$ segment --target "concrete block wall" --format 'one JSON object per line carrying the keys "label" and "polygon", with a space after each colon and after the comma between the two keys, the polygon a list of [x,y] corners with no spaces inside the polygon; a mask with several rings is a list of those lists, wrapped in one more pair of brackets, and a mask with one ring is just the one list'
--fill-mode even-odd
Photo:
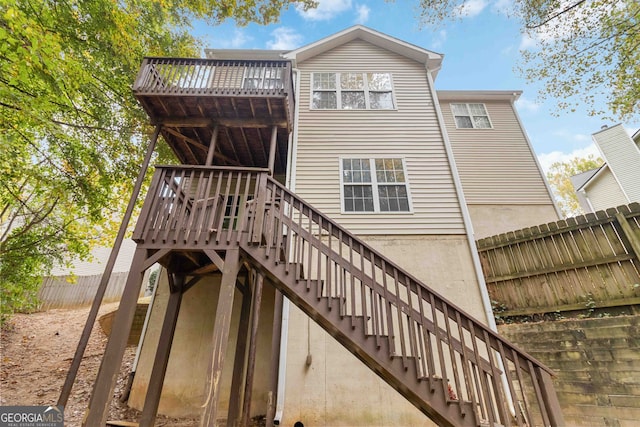
{"label": "concrete block wall", "polygon": [[640,425],[640,315],[602,318],[575,319],[546,322],[500,325],[499,330],[502,335],[554,370],[558,377],[554,380],[567,427],[630,427]]}

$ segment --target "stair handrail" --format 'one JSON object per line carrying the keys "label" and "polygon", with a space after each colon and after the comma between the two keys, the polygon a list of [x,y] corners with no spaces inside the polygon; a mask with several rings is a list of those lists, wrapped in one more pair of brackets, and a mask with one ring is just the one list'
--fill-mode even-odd
{"label": "stair handrail", "polygon": [[[545,425],[558,425],[562,423],[562,415],[551,379],[554,375],[552,370],[502,337],[459,307],[432,289],[356,236],[325,215],[271,177],[262,176],[259,195],[261,200],[254,204],[254,217],[259,221],[247,221],[247,227],[259,222],[259,230],[248,231],[254,239],[257,235],[267,246],[266,250],[286,251],[287,239],[281,236],[292,232],[288,228],[295,224],[295,218],[289,218],[280,211],[288,204],[295,208],[319,229],[317,233],[312,224],[306,238],[320,252],[337,265],[349,263],[349,275],[359,271],[358,280],[382,298],[385,303],[395,304],[399,311],[401,304],[412,309],[410,313],[403,313],[413,321],[420,319],[418,323],[434,334],[436,341],[438,362],[442,375],[448,376],[445,360],[455,360],[456,344],[458,354],[477,368],[495,378],[503,378],[509,385],[505,387],[487,385],[486,380],[469,380],[468,368],[463,362],[462,371],[452,368],[456,389],[463,383],[476,409],[485,413],[476,415],[483,419],[488,418],[490,423],[495,424],[493,409],[483,409],[478,400],[480,394],[485,395],[485,405],[497,405],[498,417],[502,419],[506,416],[498,402],[517,397],[512,387],[517,383],[524,384],[520,372],[528,372],[538,409]],[[393,278],[407,290],[408,304],[398,294],[388,293],[386,286],[379,283],[374,271],[370,277],[363,268],[359,269],[346,258],[320,239],[323,235],[333,237],[359,255],[361,259]],[[433,318],[437,319],[438,311],[446,320],[446,330],[436,324],[429,326],[430,320],[421,312],[424,304],[431,308]],[[412,348],[406,347],[401,327],[400,332],[402,358],[417,354],[415,338],[408,343]],[[510,373],[508,368],[501,370],[501,360],[510,360],[516,370],[515,374]],[[516,417],[518,424],[527,423],[527,415],[523,412],[510,415]],[[481,357],[477,345],[480,341],[485,351],[494,352],[485,359]],[[411,302],[412,294],[417,295],[421,302],[417,311]],[[471,334],[472,349],[464,342],[464,330]],[[460,335],[461,341],[452,336],[450,321]],[[478,381],[482,383],[483,390],[473,390],[473,383],[479,388]],[[448,348],[449,355],[444,357],[443,342]],[[270,227],[277,222],[276,211],[281,221],[275,228]],[[412,335],[415,331],[411,323],[408,330]],[[429,356],[426,363],[433,363],[433,357]],[[443,378],[446,392],[448,378]],[[395,299],[389,300],[388,295],[393,295]],[[431,375],[431,365],[426,371]],[[372,306],[371,315],[377,308]],[[453,394],[453,401],[458,398]],[[285,218],[291,222],[287,225]],[[297,234],[304,238],[298,230]]]}

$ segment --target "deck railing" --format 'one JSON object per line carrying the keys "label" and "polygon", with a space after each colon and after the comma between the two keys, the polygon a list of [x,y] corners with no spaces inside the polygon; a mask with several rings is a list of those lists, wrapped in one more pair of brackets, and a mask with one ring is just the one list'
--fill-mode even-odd
{"label": "deck railing", "polygon": [[140,244],[193,248],[199,248],[214,243],[237,241],[247,202],[256,198],[258,177],[269,172],[264,169],[211,167],[199,166],[157,166],[151,185],[133,235],[133,240]]}
{"label": "deck railing", "polygon": [[224,96],[267,97],[287,97],[288,117],[292,117],[294,101],[293,80],[291,62],[284,60],[259,61],[231,60],[219,60],[188,58],[174,58],[146,57],[143,62],[137,78],[133,86],[134,93],[138,96]]}
{"label": "deck railing", "polygon": [[340,310],[341,315],[350,317],[353,325],[365,318],[365,334],[381,346],[384,340],[388,341],[389,358],[398,357],[418,376],[412,380],[424,381],[427,388],[443,387],[449,402],[470,402],[479,425],[504,426],[561,425],[562,417],[551,381],[550,370],[477,321],[317,210],[271,178],[264,176],[266,191],[259,191],[254,207],[259,211],[250,214],[247,231],[256,244],[263,244],[265,256],[282,253],[273,261],[283,263],[295,276],[301,273],[293,270],[304,266],[304,281],[324,284],[316,288],[318,301],[322,298]]}

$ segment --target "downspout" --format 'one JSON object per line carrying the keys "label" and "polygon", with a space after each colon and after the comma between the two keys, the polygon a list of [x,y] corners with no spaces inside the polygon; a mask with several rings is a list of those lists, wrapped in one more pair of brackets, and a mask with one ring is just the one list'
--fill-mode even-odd
{"label": "downspout", "polygon": [[[431,72],[427,69],[427,76],[431,94],[438,120],[441,134],[444,142],[444,146],[450,166],[460,206],[467,237],[475,272],[479,287],[482,304],[489,328],[493,331],[497,333],[497,325],[494,317],[490,298],[482,270],[477,248],[474,237],[474,233],[471,220],[454,157],[448,134],[444,125],[444,121],[435,89]],[[506,392],[505,395],[511,414],[515,414],[515,408],[511,395],[508,391],[509,387],[507,380],[504,376],[500,376]],[[502,360],[497,358],[498,368],[505,372]]]}
{"label": "downspout", "polygon": [[[276,409],[274,419],[274,425],[279,425],[282,419],[284,410],[285,386],[286,377],[287,357],[288,334],[290,301],[285,297],[283,297],[282,312],[282,320],[280,346],[280,354],[278,376],[278,382],[276,402]],[[295,82],[294,89],[295,93],[294,97],[295,101],[294,112],[294,123],[292,135],[289,141],[289,145],[287,166],[286,187],[295,192],[296,167],[298,132],[299,102],[300,72],[297,68],[292,68],[295,78]]]}

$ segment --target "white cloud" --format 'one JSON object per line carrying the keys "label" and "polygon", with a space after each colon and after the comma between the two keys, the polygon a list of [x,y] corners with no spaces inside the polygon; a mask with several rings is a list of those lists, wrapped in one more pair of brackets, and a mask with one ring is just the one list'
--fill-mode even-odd
{"label": "white cloud", "polygon": [[363,4],[361,5],[356,6],[356,12],[357,16],[355,22],[358,24],[363,24],[367,22],[369,18],[369,16],[371,9],[367,6]]}
{"label": "white cloud", "polygon": [[305,20],[319,21],[328,20],[348,10],[352,9],[352,0],[319,0],[316,8],[305,11],[299,6],[296,7],[298,12]]}
{"label": "white cloud", "polygon": [[553,163],[560,162],[565,162],[577,157],[582,158],[592,155],[597,158],[601,155],[594,143],[591,144],[582,148],[574,149],[572,152],[566,153],[559,151],[553,151],[549,153],[543,153],[538,155],[538,159],[545,174],[546,174]]}
{"label": "white cloud", "polygon": [[299,47],[303,39],[301,35],[291,28],[287,27],[281,27],[274,29],[271,34],[273,38],[266,43],[268,49],[283,50],[290,50]]}
{"label": "white cloud", "polygon": [[540,109],[540,104],[538,104],[534,101],[532,101],[527,98],[523,96],[521,96],[515,103],[519,111],[533,112],[531,113],[536,112]]}
{"label": "white cloud", "polygon": [[429,47],[432,49],[438,49],[442,47],[447,38],[447,34],[446,30],[442,29],[433,38]]}
{"label": "white cloud", "polygon": [[523,34],[522,37],[519,47],[520,50],[526,50],[528,49],[537,47],[538,43],[537,38],[534,38],[527,34]]}
{"label": "white cloud", "polygon": [[454,13],[458,16],[465,17],[474,17],[478,15],[485,9],[488,4],[486,0],[466,0],[463,4],[458,6],[454,9]]}
{"label": "white cloud", "polygon": [[227,37],[223,39],[217,39],[213,40],[210,44],[215,46],[219,48],[230,49],[235,49],[242,48],[252,41],[254,39],[248,35],[242,30],[236,28],[233,33],[232,37]]}
{"label": "white cloud", "polygon": [[508,15],[513,11],[513,0],[497,0],[493,3],[492,10],[493,10],[498,13],[509,16]]}

